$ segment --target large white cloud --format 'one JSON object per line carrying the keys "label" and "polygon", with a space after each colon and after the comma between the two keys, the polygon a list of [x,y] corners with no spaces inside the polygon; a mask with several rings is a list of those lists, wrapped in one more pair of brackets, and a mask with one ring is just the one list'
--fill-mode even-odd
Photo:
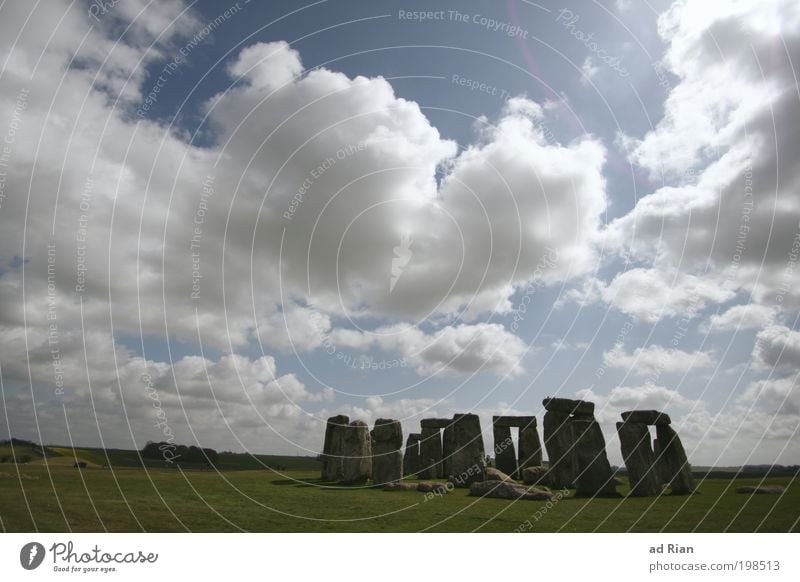
{"label": "large white cloud", "polygon": [[498,375],[520,375],[524,370],[521,360],[527,352],[527,347],[521,339],[498,324],[483,323],[445,326],[434,333],[427,333],[417,328],[401,324],[379,328],[370,334],[343,330],[332,333],[332,341],[334,345],[365,349],[376,346],[384,350],[398,354],[415,368],[417,373],[424,376],[441,374],[445,376],[473,374],[479,372],[492,372]]}
{"label": "large white cloud", "polygon": [[756,304],[744,304],[740,305],[735,305],[720,314],[712,314],[708,321],[703,327],[703,331],[712,331],[717,332],[733,330],[737,331],[751,329],[759,329],[764,327],[773,321],[775,314],[774,310],[765,306]]}
{"label": "large white cloud", "polygon": [[[632,162],[650,171],[653,180],[664,180],[662,187],[640,199],[632,211],[612,222],[606,233],[609,246],[625,252],[635,262],[655,262],[662,273],[677,269],[684,275],[668,282],[669,291],[662,294],[665,315],[690,312],[683,301],[688,288],[696,287],[695,276],[719,290],[708,297],[710,302],[723,302],[734,292],[751,293],[754,303],[791,311],[800,305],[796,268],[800,219],[800,199],[796,194],[800,178],[798,166],[792,161],[798,154],[798,135],[794,129],[800,110],[794,64],[800,56],[800,8],[791,0],[754,1],[728,2],[711,10],[706,2],[678,2],[659,18],[659,32],[669,44],[663,63],[679,79],[667,97],[663,119],[641,139],[625,137],[619,141],[627,147]],[[605,298],[626,311],[625,295]]]}
{"label": "large white cloud", "polygon": [[603,363],[609,367],[623,369],[634,375],[643,376],[664,373],[682,373],[693,370],[712,367],[715,361],[710,354],[701,351],[692,353],[677,349],[672,349],[653,344],[643,348],[636,348],[630,353],[625,351],[620,344],[603,354]]}
{"label": "large white cloud", "polygon": [[800,333],[781,325],[770,325],[758,333],[754,347],[753,354],[756,364],[766,368],[777,368],[783,370],[800,370]]}
{"label": "large white cloud", "polygon": [[[319,331],[308,325],[311,316],[322,318],[327,329],[330,315],[358,317],[448,317],[466,312],[470,318],[510,309],[509,296],[529,279],[543,255],[559,257],[545,276],[550,283],[588,271],[594,263],[593,245],[605,203],[602,145],[589,137],[568,146],[547,145],[536,122],[543,109],[524,98],[511,99],[495,127],[484,119],[478,142],[459,154],[453,142],[442,139],[415,103],[399,98],[384,78],[349,77],[324,68],[305,72],[297,52],[280,42],[248,46],[227,66],[235,84],[209,101],[206,107],[217,145],[198,149],[154,122],[131,123],[128,109],[110,107],[106,83],[98,84],[91,73],[127,72],[125,91],[137,91],[144,82],[143,65],[128,58],[142,47],[115,41],[105,63],[89,59],[82,69],[67,69],[69,55],[80,58],[79,33],[90,25],[86,13],[60,5],[74,34],[61,42],[41,45],[42,32],[24,34],[11,50],[12,62],[29,63],[42,54],[42,63],[31,81],[24,67],[5,71],[2,99],[9,111],[24,85],[29,91],[7,189],[31,194],[6,199],[0,217],[5,276],[0,281],[3,323],[17,326],[24,269],[26,315],[29,326],[46,324],[47,244],[54,245],[56,277],[53,295],[62,328],[114,326],[114,332],[156,334],[225,348],[245,346],[257,337],[266,348],[309,350],[320,346]],[[178,6],[171,3],[151,19],[142,17],[143,34],[168,25]],[[409,240],[409,259],[394,274],[396,246]],[[170,55],[163,40],[143,56],[143,64]],[[9,30],[22,25],[25,14],[3,18]],[[56,87],[49,80],[63,74],[66,82]],[[439,185],[435,177],[439,167],[447,170]],[[165,39],[187,27],[173,26]],[[26,264],[11,268],[17,255]]]}
{"label": "large white cloud", "polygon": [[[179,2],[116,6],[96,21],[83,6],[53,1],[46,10],[18,5],[3,10],[0,44],[8,58],[0,91],[0,106],[17,129],[0,209],[0,329],[16,351],[15,361],[2,363],[4,376],[11,384],[28,382],[26,350],[33,345],[32,379],[52,390],[52,363],[39,353],[49,329],[60,340],[70,393],[85,400],[90,379],[107,392],[107,413],[118,420],[122,400],[115,400],[113,385],[120,383],[123,396],[136,368],[148,366],[164,391],[175,378],[175,406],[187,405],[187,414],[208,432],[218,429],[216,405],[248,426],[264,425],[258,413],[289,419],[305,414],[290,401],[313,403],[331,399],[330,392],[310,393],[292,374],[277,375],[271,354],[319,350],[331,333],[350,331],[369,317],[365,334],[394,332],[371,346],[408,359],[419,374],[521,374],[526,345],[498,323],[483,321],[496,311],[509,311],[511,296],[535,275],[550,285],[592,270],[600,221],[606,206],[603,145],[588,135],[566,145],[548,144],[541,133],[543,108],[525,97],[511,98],[497,119],[476,119],[476,140],[462,150],[441,136],[416,103],[397,96],[390,82],[380,77],[350,77],[327,68],[304,69],[299,53],[283,41],[245,46],[224,64],[231,85],[206,101],[207,129],[202,148],[164,122],[138,118],[137,111],[161,69],[203,24]],[[122,337],[166,341],[228,353],[219,357],[183,356],[172,363],[141,358],[115,344]],[[98,354],[87,371],[80,352],[71,352],[85,337]],[[254,346],[263,350],[261,356],[241,357]],[[158,100],[166,100],[170,77]],[[538,267],[546,255],[549,269]]]}

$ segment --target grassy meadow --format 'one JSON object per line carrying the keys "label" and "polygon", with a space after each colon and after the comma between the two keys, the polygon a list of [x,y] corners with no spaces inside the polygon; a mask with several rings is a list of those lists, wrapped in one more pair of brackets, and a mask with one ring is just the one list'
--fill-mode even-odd
{"label": "grassy meadow", "polygon": [[[664,495],[656,498],[576,499],[569,496],[549,504],[538,501],[510,501],[469,497],[463,488],[438,497],[413,491],[388,491],[366,488],[334,488],[318,482],[319,470],[288,467],[283,471],[243,468],[226,470],[122,466],[113,462],[109,468],[104,454],[91,450],[80,451],[79,457],[90,464],[83,470],[72,468],[77,452],[65,449],[63,456],[21,464],[0,464],[0,530],[10,532],[126,532],[147,531],[170,532],[190,531],[325,532],[513,532],[520,528],[535,532],[659,532],[780,532],[797,531],[800,514],[800,488],[791,477],[734,479],[715,478],[702,481],[697,494],[686,497]],[[788,487],[784,495],[747,495],[735,493],[739,485],[764,483]],[[313,459],[294,458],[296,464],[314,464]],[[624,496],[628,487],[620,486],[619,490]]]}

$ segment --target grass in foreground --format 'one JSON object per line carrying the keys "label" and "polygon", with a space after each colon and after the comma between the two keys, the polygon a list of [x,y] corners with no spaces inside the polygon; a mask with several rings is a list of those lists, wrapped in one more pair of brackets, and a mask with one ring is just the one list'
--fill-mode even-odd
{"label": "grass in foreground", "polygon": [[177,469],[89,468],[81,471],[65,465],[49,466],[37,463],[22,465],[0,465],[0,527],[4,532],[103,531],[123,532],[134,531],[391,532],[435,531],[440,532],[512,532],[529,520],[533,532],[623,532],[627,531],[718,532],[797,532],[800,515],[800,487],[789,478],[767,478],[763,483],[787,486],[785,495],[737,495],[736,486],[761,483],[760,479],[709,479],[701,484],[699,494],[687,497],[599,499],[575,499],[568,497],[549,505],[535,501],[510,501],[469,497],[463,489],[430,499],[418,492],[331,488],[319,483],[317,471],[291,471],[281,474],[270,471],[182,471]]}

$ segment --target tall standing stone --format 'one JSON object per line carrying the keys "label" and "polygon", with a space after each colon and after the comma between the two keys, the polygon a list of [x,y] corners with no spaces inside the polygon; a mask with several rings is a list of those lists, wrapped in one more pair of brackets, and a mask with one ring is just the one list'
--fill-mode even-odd
{"label": "tall standing stone", "polygon": [[501,471],[512,477],[517,474],[517,459],[514,445],[511,433],[511,428],[507,426],[501,426],[495,423],[493,427],[494,444],[495,462],[495,466]]}
{"label": "tall standing stone", "polygon": [[694,492],[695,484],[684,448],[680,439],[670,425],[661,424],[656,426],[656,432],[659,443],[660,455],[662,459],[661,465],[673,494],[689,494]]}
{"label": "tall standing stone", "polygon": [[405,454],[403,460],[403,474],[407,476],[416,476],[420,471],[422,467],[421,465],[420,444],[421,435],[418,433],[410,433],[407,438],[406,443]]}
{"label": "tall standing stone", "polygon": [[538,432],[536,418],[532,416],[528,423],[520,428],[518,441],[519,455],[519,476],[520,479],[525,468],[542,465],[542,450]]}
{"label": "tall standing stone", "polygon": [[451,425],[453,446],[450,477],[456,487],[468,487],[472,482],[484,480],[485,452],[479,418],[476,414],[455,414]]}
{"label": "tall standing stone", "polygon": [[569,414],[553,410],[547,410],[543,418],[544,442],[548,456],[549,468],[547,478],[553,488],[573,488],[575,477],[575,460],[574,437]]}
{"label": "tall standing stone", "polygon": [[362,421],[353,421],[344,429],[343,448],[343,471],[344,475],[342,481],[346,484],[364,484],[371,477],[372,467],[371,437],[368,425]]}
{"label": "tall standing stone", "polygon": [[575,478],[576,496],[581,497],[614,497],[618,495],[613,471],[607,457],[605,441],[600,425],[594,420],[571,419],[572,427],[575,438],[575,450],[576,472]]}
{"label": "tall standing stone", "polygon": [[442,469],[442,442],[440,430],[441,429],[423,425],[421,429],[420,452],[421,469],[419,473],[420,478],[425,479],[436,478],[440,476]]}
{"label": "tall standing stone", "polygon": [[648,496],[657,495],[661,490],[656,461],[651,445],[650,433],[647,424],[626,421],[616,423],[617,430],[623,458],[628,474],[631,496]]}
{"label": "tall standing stone", "polygon": [[372,477],[375,485],[384,485],[399,482],[402,478],[403,466],[402,443],[403,445],[401,421],[386,419],[377,419],[372,434]]}
{"label": "tall standing stone", "polygon": [[344,415],[338,415],[329,418],[327,421],[322,456],[322,479],[328,481],[338,481],[344,478],[343,467],[343,440],[345,429],[349,423],[349,417]]}

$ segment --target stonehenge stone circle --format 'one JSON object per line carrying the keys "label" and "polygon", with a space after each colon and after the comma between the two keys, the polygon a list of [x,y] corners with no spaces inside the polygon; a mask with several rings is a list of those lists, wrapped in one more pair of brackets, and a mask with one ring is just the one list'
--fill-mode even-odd
{"label": "stonehenge stone circle", "polygon": [[[390,490],[412,489],[418,486],[400,483],[404,474],[426,479],[447,477],[451,483],[433,483],[432,488],[470,487],[470,495],[520,499],[547,499],[550,494],[514,483],[519,478],[527,485],[540,484],[555,488],[575,488],[578,497],[617,496],[616,487],[619,483],[608,460],[604,435],[594,416],[594,404],[586,401],[546,397],[543,402],[546,411],[543,420],[544,444],[549,458],[547,467],[542,465],[542,449],[535,416],[494,416],[492,421],[495,444],[495,467],[487,468],[480,418],[475,414],[455,414],[452,419],[428,418],[420,421],[421,432],[408,434],[404,453],[401,421],[378,418],[372,431],[363,421],[350,421],[347,415],[331,416],[327,421],[322,456],[322,479],[347,484],[366,484],[371,478],[375,485]],[[623,421],[616,424],[623,459],[628,472],[631,496],[659,495],[666,484],[675,495],[693,493],[696,487],[684,447],[667,414],[653,409],[622,412]],[[518,456],[515,452],[512,431],[519,428]],[[655,427],[656,438],[652,440],[650,426]]]}
{"label": "stonehenge stone circle", "polygon": [[377,419],[372,432],[372,476],[374,484],[378,486],[398,482],[402,479],[403,467],[403,456],[401,448],[403,443],[401,421],[386,419]]}
{"label": "stonehenge stone circle", "polygon": [[353,421],[344,429],[343,448],[343,477],[342,482],[346,484],[365,484],[372,474],[372,462],[371,439],[368,425],[362,421]]}
{"label": "stonehenge stone circle", "polygon": [[349,417],[342,415],[338,415],[329,418],[327,421],[323,448],[322,461],[322,479],[328,481],[338,481],[344,479],[343,464],[343,437],[345,429],[349,423]]}

